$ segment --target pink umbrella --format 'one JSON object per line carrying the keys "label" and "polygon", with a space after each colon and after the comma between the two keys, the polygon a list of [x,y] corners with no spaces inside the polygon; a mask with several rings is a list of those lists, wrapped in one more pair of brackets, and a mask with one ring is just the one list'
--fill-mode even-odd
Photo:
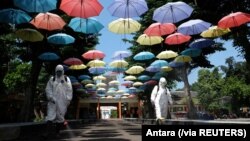
{"label": "pink umbrella", "polygon": [[222,18],[218,23],[218,27],[224,28],[228,28],[237,27],[243,24],[250,22],[250,14],[245,13],[241,12],[235,12],[237,13],[232,13]]}
{"label": "pink umbrella", "polygon": [[65,25],[66,24],[63,19],[59,16],[58,15],[47,12],[45,13],[39,13],[30,23],[34,25],[36,27],[40,29],[43,29],[51,31],[51,30],[55,30],[62,29]]}
{"label": "pink umbrella", "polygon": [[144,34],[147,34],[149,36],[158,36],[167,35],[172,33],[176,30],[176,26],[174,24],[170,23],[154,23],[150,25],[144,32]]}
{"label": "pink umbrella", "polygon": [[69,65],[80,65],[84,63],[80,60],[80,59],[72,57],[73,58],[69,58],[63,61],[65,62],[62,63]]}
{"label": "pink umbrella", "polygon": [[181,44],[187,42],[191,39],[191,36],[187,35],[184,35],[180,33],[176,33],[172,34],[166,37],[165,39],[165,43],[171,45],[176,45]]}
{"label": "pink umbrella", "polygon": [[102,52],[98,50],[91,50],[87,52],[82,55],[83,58],[88,59],[101,59],[105,57],[105,54]]}
{"label": "pink umbrella", "polygon": [[96,0],[62,0],[60,5],[60,9],[62,10],[70,16],[83,18],[87,18],[99,15],[103,8],[103,6]]}

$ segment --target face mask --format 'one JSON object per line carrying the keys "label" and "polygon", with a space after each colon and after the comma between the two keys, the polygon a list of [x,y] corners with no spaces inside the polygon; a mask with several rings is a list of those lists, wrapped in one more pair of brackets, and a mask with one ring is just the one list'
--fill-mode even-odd
{"label": "face mask", "polygon": [[56,71],[56,75],[57,77],[61,77],[63,73],[62,71]]}

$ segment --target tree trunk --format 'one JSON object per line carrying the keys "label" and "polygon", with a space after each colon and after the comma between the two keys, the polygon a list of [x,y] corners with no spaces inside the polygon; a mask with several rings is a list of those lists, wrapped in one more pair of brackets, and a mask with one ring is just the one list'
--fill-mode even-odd
{"label": "tree trunk", "polygon": [[188,68],[188,64],[185,64],[185,67],[183,67],[183,73],[182,71],[183,75],[184,89],[184,91],[186,96],[188,96],[187,101],[188,110],[187,114],[187,118],[190,119],[197,119],[197,111],[195,107],[191,96],[190,87],[188,80],[188,74],[187,72]]}

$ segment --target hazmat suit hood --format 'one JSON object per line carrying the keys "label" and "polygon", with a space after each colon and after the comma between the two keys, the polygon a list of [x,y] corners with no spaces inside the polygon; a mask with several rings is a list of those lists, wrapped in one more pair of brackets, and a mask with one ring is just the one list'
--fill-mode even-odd
{"label": "hazmat suit hood", "polygon": [[57,78],[59,78],[63,76],[64,74],[64,67],[61,65],[57,65],[55,69],[55,73]]}

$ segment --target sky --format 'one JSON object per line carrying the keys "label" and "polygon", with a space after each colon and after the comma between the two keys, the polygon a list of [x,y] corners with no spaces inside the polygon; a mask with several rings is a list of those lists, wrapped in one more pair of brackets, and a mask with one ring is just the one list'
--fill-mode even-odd
{"label": "sky", "polygon": [[[104,27],[99,33],[103,35],[99,37],[99,43],[96,47],[97,50],[103,51],[106,55],[104,59],[105,62],[109,63],[112,61],[111,57],[112,57],[115,51],[126,50],[128,50],[126,49],[132,45],[128,43],[124,43],[122,40],[123,37],[124,39],[124,35],[118,34],[113,33],[108,30],[108,24],[113,21],[119,18],[117,17],[113,17],[107,8],[114,0],[99,0],[99,1],[103,6],[104,8],[98,17],[94,17],[105,26]],[[217,52],[211,55],[207,56],[213,65],[217,66],[224,65],[225,63],[225,59],[231,56],[233,56],[234,57],[236,61],[243,61],[243,58],[239,57],[238,53],[232,45],[232,42],[229,41],[224,44],[224,46],[226,49],[226,51]],[[198,76],[198,71],[202,68],[198,68],[194,70],[193,70],[189,76],[189,83],[192,84],[196,81]],[[177,85],[177,89],[179,88],[183,88],[183,82],[179,82]],[[132,36],[130,35],[126,35],[127,40],[132,38]]]}

